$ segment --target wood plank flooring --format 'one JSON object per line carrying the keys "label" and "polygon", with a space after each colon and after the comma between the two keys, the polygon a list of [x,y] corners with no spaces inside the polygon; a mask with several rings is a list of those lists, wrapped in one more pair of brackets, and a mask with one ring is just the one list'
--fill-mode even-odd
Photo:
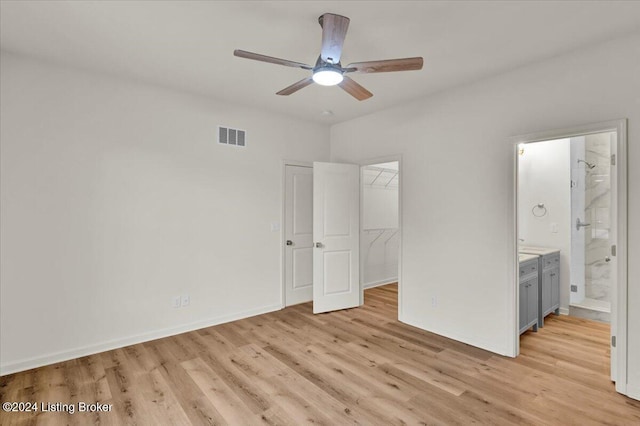
{"label": "wood plank flooring", "polygon": [[111,412],[81,413],[75,412],[0,413],[1,425],[84,425],[88,424],[189,425],[314,424],[335,425],[359,424],[380,425],[424,424],[433,425],[481,424],[500,425],[562,425],[640,424],[640,403],[616,393],[609,379],[608,325],[566,316],[548,318],[539,333],[528,332],[521,338],[521,356],[516,359],[506,358],[397,322],[397,285],[389,285],[366,291],[364,307],[314,316],[310,303],[247,319],[77,359],[0,378],[0,401],[67,403],[98,402],[114,405]]}

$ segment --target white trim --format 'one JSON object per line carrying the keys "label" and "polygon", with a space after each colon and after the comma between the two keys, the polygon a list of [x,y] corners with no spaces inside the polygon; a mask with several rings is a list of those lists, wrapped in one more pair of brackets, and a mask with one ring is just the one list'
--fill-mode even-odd
{"label": "white trim", "polygon": [[[368,159],[364,160],[359,163],[361,167],[376,164],[397,161],[398,163],[398,226],[399,246],[398,259],[398,275],[397,279],[398,287],[398,320],[403,322],[403,310],[402,273],[403,231],[402,221],[403,203],[403,162],[401,154],[392,154]],[[360,223],[363,224],[362,211],[363,200],[362,197],[362,190],[360,190]],[[361,283],[361,297],[364,298],[364,285]],[[360,276],[363,277],[362,268],[362,261],[360,261],[361,268],[361,272]],[[363,303],[364,299],[360,301]]]}
{"label": "white trim", "polygon": [[[617,298],[616,311],[617,319],[616,323],[617,329],[612,332],[616,336],[617,370],[616,391],[627,395],[628,387],[628,373],[627,369],[628,359],[628,278],[627,273],[628,269],[628,224],[627,220],[628,208],[627,143],[627,119],[612,122],[617,133],[617,151],[616,155],[617,185],[617,233],[616,237],[617,251]],[[634,397],[638,399],[638,394]]]}
{"label": "white trim", "polygon": [[398,281],[397,277],[393,278],[387,278],[385,279],[362,284],[363,289],[368,289],[385,285],[395,283]]}
{"label": "white trim", "polygon": [[569,310],[568,308],[560,307],[559,309],[560,315],[569,315]]}
{"label": "white trim", "polygon": [[283,159],[282,164],[281,193],[282,194],[281,207],[281,215],[280,238],[281,250],[280,254],[281,258],[280,262],[281,264],[281,296],[280,294],[281,309],[286,308],[286,281],[285,283],[286,275],[286,252],[285,254],[286,247],[285,240],[286,236],[285,234],[286,230],[285,226],[286,198],[286,166],[292,166],[313,168],[313,162]]}
{"label": "white trim", "polygon": [[508,246],[513,253],[509,276],[514,285],[509,285],[508,298],[508,320],[512,325],[508,340],[515,354],[519,354],[518,312],[518,287],[517,280],[518,274],[517,249],[518,227],[517,220],[518,166],[518,144],[560,139],[610,131],[616,131],[617,137],[617,231],[616,235],[617,251],[617,307],[617,330],[612,330],[612,335],[616,336],[617,343],[616,348],[617,359],[610,362],[617,362],[616,371],[616,391],[626,395],[628,391],[627,358],[628,321],[627,306],[628,293],[627,258],[627,203],[628,191],[627,168],[627,119],[621,119],[590,124],[564,129],[546,131],[517,136],[511,138],[514,162],[511,179],[513,186],[509,217],[513,224],[509,237]]}
{"label": "white trim", "polygon": [[[485,350],[494,354],[508,356],[508,347],[501,347],[496,348],[495,343],[484,339],[479,338],[478,334],[469,335],[462,333],[452,332],[450,329],[445,331],[428,331],[431,333],[439,335],[455,341],[462,342],[468,345]],[[423,331],[428,330],[425,324],[421,324],[413,321],[400,321],[406,324],[415,327]]]}
{"label": "white trim", "polygon": [[626,395],[633,399],[640,400],[640,386],[636,386],[631,384],[627,384],[627,391]]}
{"label": "white trim", "polygon": [[514,189],[508,194],[509,199],[507,204],[510,211],[507,215],[507,229],[511,229],[511,233],[507,233],[507,253],[511,253],[511,265],[507,264],[507,283],[515,283],[515,285],[508,285],[505,293],[507,313],[506,311],[507,324],[510,325],[506,342],[507,356],[516,357],[519,355],[519,302],[519,265],[517,249],[518,227],[517,213],[518,199],[518,141],[512,145],[512,155],[513,161],[509,179],[512,183]]}
{"label": "white trim", "polygon": [[568,128],[545,131],[516,136],[510,138],[514,144],[525,143],[529,143],[583,136],[598,133],[603,133],[609,131],[621,131],[624,127],[625,138],[626,140],[626,119],[622,119],[620,120],[613,120],[601,122]]}
{"label": "white trim", "polygon": [[167,337],[221,324],[263,314],[281,309],[279,303],[233,314],[219,316],[182,325],[139,334],[123,338],[110,340],[105,342],[85,346],[69,350],[62,351],[9,363],[0,364],[0,376],[6,375],[26,370],[69,360],[131,345]]}

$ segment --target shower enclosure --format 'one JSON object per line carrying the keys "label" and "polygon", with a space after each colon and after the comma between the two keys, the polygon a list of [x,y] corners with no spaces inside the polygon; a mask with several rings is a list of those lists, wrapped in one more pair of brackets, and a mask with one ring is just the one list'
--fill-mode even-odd
{"label": "shower enclosure", "polygon": [[616,139],[616,132],[607,132],[571,138],[570,143],[571,178],[571,252],[570,275],[571,290],[570,295],[570,315],[609,322],[611,309],[611,296],[612,292],[609,236],[610,232],[611,192],[610,172],[611,168],[611,145]]}

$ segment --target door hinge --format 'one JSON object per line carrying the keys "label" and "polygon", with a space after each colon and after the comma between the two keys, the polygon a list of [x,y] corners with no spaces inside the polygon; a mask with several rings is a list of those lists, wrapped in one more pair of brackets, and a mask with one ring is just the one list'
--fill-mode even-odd
{"label": "door hinge", "polygon": [[611,165],[616,165],[616,156],[617,155],[613,154],[611,156]]}
{"label": "door hinge", "polygon": [[616,245],[612,245],[611,248],[611,254],[612,256],[616,256],[617,251],[617,247]]}
{"label": "door hinge", "polygon": [[616,336],[611,336],[611,345],[612,347],[616,347]]}

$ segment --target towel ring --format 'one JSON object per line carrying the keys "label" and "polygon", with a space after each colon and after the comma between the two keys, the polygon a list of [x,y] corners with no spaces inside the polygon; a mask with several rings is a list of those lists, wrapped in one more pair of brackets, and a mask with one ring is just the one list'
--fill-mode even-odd
{"label": "towel ring", "polygon": [[[547,215],[548,211],[544,204],[545,203],[541,203],[534,205],[532,208],[532,214],[536,217],[543,217]],[[537,215],[536,211],[537,212],[539,213]]]}

